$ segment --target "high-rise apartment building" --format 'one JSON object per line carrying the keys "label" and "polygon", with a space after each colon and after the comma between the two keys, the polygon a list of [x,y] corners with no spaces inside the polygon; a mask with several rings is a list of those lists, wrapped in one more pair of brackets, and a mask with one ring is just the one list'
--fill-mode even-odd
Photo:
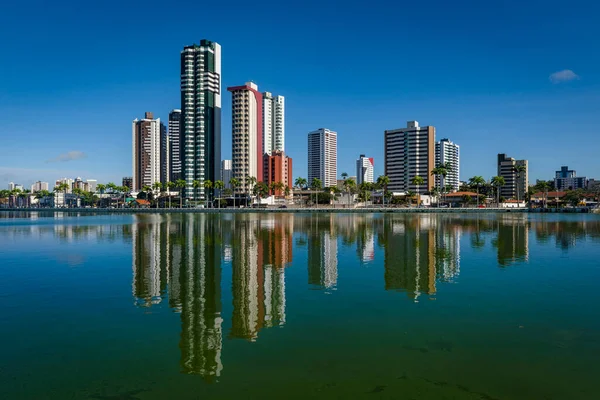
{"label": "high-rise apartment building", "polygon": [[[292,159],[284,154],[282,151],[274,150],[271,155],[265,154],[263,170],[264,171],[263,182],[270,186],[271,184],[280,182],[291,189],[293,187],[292,174]],[[280,197],[285,195],[285,190],[278,190],[273,193],[276,196]]]}
{"label": "high-rise apartment building", "polygon": [[213,182],[218,179],[220,173],[221,151],[221,46],[213,41],[201,40],[199,45],[185,46],[181,53],[181,123],[180,130],[183,140],[183,149],[182,170],[183,178],[186,182],[185,197],[199,200],[205,200],[206,190],[196,190],[193,186],[194,180],[198,180],[202,188],[206,179]]}
{"label": "high-rise apartment building", "polygon": [[81,177],[77,177],[73,183],[72,185],[72,189],[79,189],[85,191],[89,191],[89,185],[88,183],[83,181]]}
{"label": "high-rise apartment building", "polygon": [[576,170],[569,170],[567,166],[562,166],[560,170],[555,172],[554,187],[555,185],[556,190],[570,190],[583,189],[587,188],[588,182],[587,177],[577,177]]}
{"label": "high-rise apartment building", "polygon": [[[38,192],[43,190],[47,191],[49,190],[49,186],[47,182],[44,182],[38,181],[32,185],[31,188],[31,193],[33,193]],[[10,188],[10,183],[9,186]]]}
{"label": "high-rise apartment building", "polygon": [[61,184],[66,183],[68,187],[66,190],[66,193],[72,193],[72,191],[74,180],[70,178],[63,178],[55,181],[55,187],[59,186]]}
{"label": "high-rise apartment building", "polygon": [[449,167],[447,171],[447,177],[439,176],[437,182],[434,182],[435,186],[442,188],[443,187],[447,187],[454,192],[459,190],[460,182],[459,178],[460,166],[460,147],[446,138],[436,142],[435,148],[435,166],[445,165]]}
{"label": "high-rise apartment building", "polygon": [[311,185],[314,178],[320,179],[323,187],[332,187],[337,185],[337,133],[328,129],[321,128],[308,134],[308,184]]}
{"label": "high-rise apartment building", "polygon": [[[384,135],[385,175],[389,177],[390,183],[387,189],[393,192],[406,192],[411,191],[422,194],[430,190],[434,184],[434,178],[430,175],[435,165],[435,128],[431,126],[420,127],[417,121],[407,121],[407,127],[393,130],[385,130]],[[420,185],[412,185],[412,179],[417,176],[421,177],[425,182]]]}
{"label": "high-rise apartment building", "polygon": [[374,183],[374,158],[368,158],[362,153],[356,161],[356,170],[357,182],[356,180],[357,185],[364,183]]}
{"label": "high-rise apartment building", "polygon": [[231,186],[230,181],[233,176],[232,173],[232,160],[222,160],[221,167],[221,178],[220,178],[224,183],[224,187],[231,190]]}
{"label": "high-rise apartment building", "polygon": [[168,162],[167,139],[165,126],[161,123],[160,118],[154,119],[153,113],[147,111],[144,118],[140,120],[135,119],[132,124],[132,155],[133,191],[141,191],[144,186],[151,186],[157,182],[166,183],[168,179]]}
{"label": "high-rise apartment building", "polygon": [[11,191],[15,189],[15,183],[13,182],[9,182],[8,186],[8,190],[12,190]]}
{"label": "high-rise apartment building", "polygon": [[285,100],[283,96],[274,96],[269,92],[263,92],[263,153],[266,154],[271,155],[273,151],[284,151],[285,143]]}
{"label": "high-rise apartment building", "polygon": [[88,189],[90,192],[95,193],[97,192],[97,180],[93,179],[87,179],[86,182],[88,185]]}
{"label": "high-rise apartment building", "polygon": [[258,90],[257,85],[248,81],[245,85],[241,86],[230,87],[226,89],[232,93],[232,167],[233,177],[238,180],[243,191],[251,189],[246,177],[254,177],[258,182],[263,180],[263,146],[262,142],[263,128],[262,95]]}
{"label": "high-rise apartment building", "polygon": [[182,172],[183,140],[182,132],[180,128],[181,124],[181,110],[177,109],[173,109],[169,114],[168,127],[169,161],[169,176],[168,181],[174,182],[183,178]]}
{"label": "high-rise apartment building", "polygon": [[[506,184],[500,187],[500,195],[506,199],[511,199],[519,197],[521,200],[523,199],[528,187],[528,160],[516,160],[503,154],[498,154],[497,161],[497,175],[503,177]],[[517,168],[524,168],[523,172],[517,172]]]}

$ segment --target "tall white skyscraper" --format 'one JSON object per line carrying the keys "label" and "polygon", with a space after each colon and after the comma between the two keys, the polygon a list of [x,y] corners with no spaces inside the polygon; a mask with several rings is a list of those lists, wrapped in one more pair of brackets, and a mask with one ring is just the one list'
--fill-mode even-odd
{"label": "tall white skyscraper", "polygon": [[154,120],[153,113],[145,112],[145,118],[140,120],[136,119],[132,122],[132,152],[133,192],[141,191],[144,186],[152,186],[157,182],[167,183],[168,170],[168,158],[166,130],[164,124],[161,123],[160,118]]}
{"label": "tall white skyscraper", "polygon": [[[386,130],[384,134],[385,175],[391,180],[387,190],[395,192],[406,192],[411,191],[422,194],[430,190],[433,186],[433,179],[431,172],[435,166],[435,128],[431,126],[420,127],[417,121],[408,121],[406,128]],[[421,177],[425,183],[419,185],[412,184],[413,178],[417,176]]]}
{"label": "tall white skyscraper", "polygon": [[368,158],[362,153],[359,158],[356,162],[356,173],[357,179],[356,184],[368,183],[374,183],[374,158]]}
{"label": "tall white skyscraper", "polygon": [[200,200],[205,200],[206,190],[197,190],[192,186],[196,179],[202,188],[206,179],[213,182],[218,179],[220,173],[221,151],[221,46],[215,42],[207,40],[201,40],[199,45],[185,46],[181,53],[181,124],[180,128],[182,137],[182,177],[186,182],[185,197]]}
{"label": "tall white skyscraper", "polygon": [[440,176],[435,183],[436,187],[450,187],[454,192],[459,190],[460,182],[459,178],[460,166],[460,146],[445,138],[436,143],[435,163],[436,167],[440,165],[445,164],[450,167],[446,177]]}
{"label": "tall white skyscraper", "polygon": [[337,133],[328,129],[321,128],[308,134],[308,184],[311,185],[314,178],[320,179],[322,183],[323,187],[332,187],[337,185]]}
{"label": "tall white skyscraper", "polygon": [[262,109],[263,106],[262,95],[258,90],[258,86],[254,83],[248,81],[245,85],[241,86],[230,87],[226,89],[232,93],[232,165],[233,177],[239,181],[241,189],[245,191],[250,188],[247,179],[248,176],[256,178],[257,181],[262,181],[263,177],[263,149],[262,140],[263,136]]}
{"label": "tall white skyscraper", "polygon": [[272,155],[273,151],[284,151],[285,143],[285,100],[283,96],[274,96],[269,92],[265,92],[263,95],[263,153],[265,154]]}

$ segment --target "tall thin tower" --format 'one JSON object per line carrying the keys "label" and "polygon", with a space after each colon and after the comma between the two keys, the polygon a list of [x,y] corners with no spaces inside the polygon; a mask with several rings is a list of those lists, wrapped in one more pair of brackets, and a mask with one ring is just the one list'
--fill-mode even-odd
{"label": "tall thin tower", "polygon": [[285,100],[284,96],[274,96],[269,92],[263,92],[263,153],[265,154],[272,155],[274,151],[284,151],[285,143]]}
{"label": "tall thin tower", "polygon": [[207,40],[201,40],[199,45],[185,46],[181,53],[181,132],[183,139],[183,159],[182,170],[183,178],[186,182],[185,193],[186,198],[198,200],[205,200],[205,190],[194,190],[193,185],[195,180],[199,181],[202,188],[205,180],[217,181],[220,176],[221,150],[221,46],[215,42]]}
{"label": "tall thin tower", "polygon": [[332,187],[337,185],[337,133],[328,129],[321,128],[308,134],[308,184],[311,185],[314,178],[320,179],[323,187]]}
{"label": "tall thin tower", "polygon": [[152,187],[156,182],[165,183],[167,180],[167,172],[169,168],[166,131],[164,124],[161,123],[160,118],[154,120],[153,113],[147,111],[144,118],[140,120],[136,119],[132,122],[132,161],[133,191],[141,191],[145,185]]}

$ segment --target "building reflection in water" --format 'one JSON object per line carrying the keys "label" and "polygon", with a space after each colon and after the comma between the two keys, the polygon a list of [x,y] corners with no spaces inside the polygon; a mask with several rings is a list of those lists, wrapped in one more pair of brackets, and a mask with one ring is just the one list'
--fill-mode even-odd
{"label": "building reflection in water", "polygon": [[166,291],[167,279],[167,249],[168,235],[166,235],[160,222],[160,216],[147,215],[144,220],[132,225],[132,260],[133,280],[132,289],[136,306],[148,307],[154,304],[160,303]]}
{"label": "building reflection in water", "polygon": [[529,260],[529,224],[527,214],[502,214],[498,216],[497,225],[497,237],[494,244],[497,249],[497,256],[498,264],[502,267],[521,262],[525,262]]}
{"label": "building reflection in water", "polygon": [[212,381],[220,375],[222,368],[221,357],[222,341],[221,292],[221,220],[205,215],[151,215],[144,214],[136,216],[137,222],[132,230],[133,266],[133,287],[136,304],[142,306],[150,306],[160,302],[161,295],[168,283],[169,305],[175,311],[180,313],[182,326],[180,343],[181,357],[181,368],[183,373],[201,375],[208,381]]}
{"label": "building reflection in water", "polygon": [[318,214],[310,218],[306,227],[308,230],[308,283],[318,288],[329,290],[334,290],[337,284],[338,274],[338,256],[337,239],[335,231],[335,214],[323,215]]}
{"label": "building reflection in water", "polygon": [[[499,266],[529,260],[529,229],[535,231],[539,243],[546,243],[554,236],[558,246],[568,249],[580,240],[600,240],[600,223],[596,221],[559,221],[533,220],[522,214],[506,214],[489,217],[423,214],[411,215],[312,214],[301,215],[283,214],[208,214],[138,215],[134,224],[116,228],[64,226],[50,231],[62,240],[76,240],[93,237],[113,240],[120,235],[132,243],[132,290],[136,305],[140,307],[163,306],[168,293],[168,306],[181,315],[181,369],[183,373],[200,375],[210,382],[216,381],[223,369],[221,354],[223,346],[221,275],[223,263],[231,263],[233,308],[228,338],[256,341],[262,328],[285,326],[286,320],[286,267],[292,262],[294,246],[306,247],[308,280],[309,285],[329,292],[336,289],[338,278],[338,243],[355,251],[360,262],[370,262],[383,252],[384,284],[386,290],[405,292],[412,301],[435,296],[441,282],[455,282],[461,271],[461,238],[467,237],[466,242],[475,250],[483,248],[488,237],[496,251]],[[10,235],[42,235],[46,226],[18,227],[11,231],[0,231],[0,238]]]}
{"label": "building reflection in water", "polygon": [[242,214],[236,216],[235,222],[232,226],[233,235],[232,252],[232,287],[233,305],[232,326],[230,334],[231,338],[240,338],[252,341],[257,339],[259,330],[264,327],[281,326],[285,325],[285,276],[284,269],[292,260],[292,250],[293,214],[281,214],[261,216],[257,214]]}
{"label": "building reflection in water", "polygon": [[447,222],[443,217],[432,215],[402,216],[387,216],[380,225],[379,242],[384,248],[384,278],[386,290],[398,290],[406,292],[414,301],[418,301],[420,296],[425,294],[431,296],[436,293],[436,280],[451,281],[460,273],[460,227]]}

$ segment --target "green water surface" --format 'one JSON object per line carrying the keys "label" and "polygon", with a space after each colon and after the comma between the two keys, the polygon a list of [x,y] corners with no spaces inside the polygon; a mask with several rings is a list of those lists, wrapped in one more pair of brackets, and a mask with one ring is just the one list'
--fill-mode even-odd
{"label": "green water surface", "polygon": [[455,214],[208,214],[81,215],[62,213],[5,213],[0,213],[0,399],[354,399],[599,399],[596,386],[600,372],[600,215]]}

